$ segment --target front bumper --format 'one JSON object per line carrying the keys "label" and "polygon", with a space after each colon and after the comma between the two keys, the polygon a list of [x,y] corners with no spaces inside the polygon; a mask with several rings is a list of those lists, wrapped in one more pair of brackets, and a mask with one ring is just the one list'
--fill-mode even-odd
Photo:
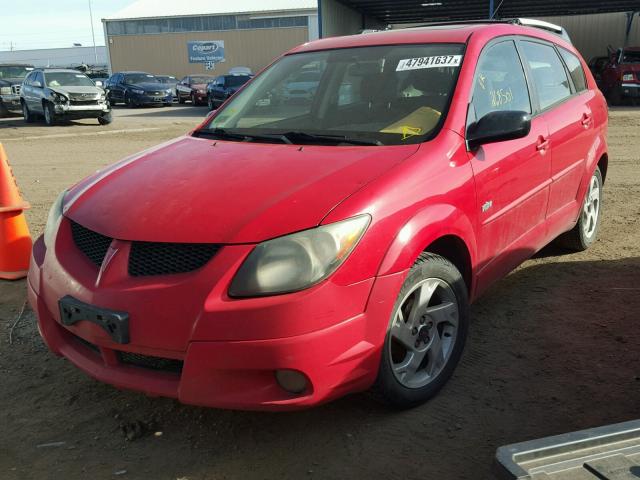
{"label": "front bumper", "polygon": [[202,93],[198,92],[195,92],[193,95],[195,99],[196,103],[205,103],[208,101],[207,94],[206,92]]}
{"label": "front bumper", "polygon": [[632,98],[636,98],[640,97],[640,84],[628,83],[622,83],[620,87],[621,88],[621,92],[623,96]]}
{"label": "front bumper", "polygon": [[4,108],[9,111],[14,112],[21,112],[22,109],[20,101],[20,96],[12,94],[10,95],[4,95],[0,96],[0,102]]}
{"label": "front bumper", "polygon": [[[251,250],[251,246],[225,247],[199,272],[144,280],[129,278],[115,279],[115,273],[102,272],[104,279],[86,278],[84,259],[72,266],[68,259],[76,252],[62,252],[59,245],[65,241],[63,230],[55,249],[46,250],[41,237],[34,245],[28,285],[30,303],[37,314],[39,330],[48,347],[94,378],[121,388],[177,399],[183,403],[231,409],[284,410],[313,406],[371,386],[376,378],[381,349],[394,300],[406,272],[347,285],[337,285],[328,280],[306,291],[272,297],[238,300],[228,298],[225,292],[236,268]],[[61,323],[57,303],[64,295],[72,295],[83,302],[129,312],[131,343],[116,344],[100,326],[88,321],[66,326]],[[279,368],[300,371],[308,378],[308,389],[300,394],[288,393],[277,384],[275,373]],[[172,361],[182,367],[179,372],[148,368],[122,361],[122,352]],[[109,270],[121,270],[116,253]]]}
{"label": "front bumper", "polygon": [[72,118],[88,118],[99,117],[111,111],[109,104],[105,102],[106,103],[99,103],[88,105],[71,105],[68,103],[58,103],[54,105],[54,108],[56,115]]}
{"label": "front bumper", "polygon": [[173,94],[155,95],[142,95],[132,94],[131,97],[132,102],[137,105],[147,105],[168,104],[173,102]]}

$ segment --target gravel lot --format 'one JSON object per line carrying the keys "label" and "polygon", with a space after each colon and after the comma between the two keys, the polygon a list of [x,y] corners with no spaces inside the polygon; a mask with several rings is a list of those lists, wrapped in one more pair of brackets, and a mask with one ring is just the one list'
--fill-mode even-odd
{"label": "gravel lot", "polygon": [[[94,381],[46,350],[37,334],[34,315],[27,306],[9,344],[9,332],[26,299],[25,281],[0,283],[0,479],[268,479],[283,478],[360,479],[489,479],[494,450],[504,444],[637,418],[640,395],[639,341],[640,283],[640,110],[622,108],[611,111],[609,172],[605,189],[604,217],[599,241],[587,252],[571,255],[550,246],[491,289],[472,309],[473,321],[465,354],[454,377],[438,397],[422,407],[400,413],[387,410],[362,393],[313,410],[281,414],[234,412],[184,406],[173,401],[120,391]],[[27,214],[34,238],[42,232],[48,208],[58,192],[93,171],[128,155],[182,134],[200,122],[207,109],[175,105],[170,108],[117,110],[114,123],[104,128],[89,120],[48,128],[42,124],[24,125],[21,118],[0,120],[0,141],[4,144],[23,194],[33,207]]]}

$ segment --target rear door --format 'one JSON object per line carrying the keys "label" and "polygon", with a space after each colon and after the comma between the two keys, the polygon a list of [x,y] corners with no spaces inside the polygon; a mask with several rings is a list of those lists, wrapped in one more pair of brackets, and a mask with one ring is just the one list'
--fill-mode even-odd
{"label": "rear door", "polygon": [[44,96],[45,80],[44,75],[42,71],[38,71],[35,76],[34,80],[32,83],[29,99],[29,107],[31,111],[42,113],[44,112],[42,101]]}
{"label": "rear door", "polygon": [[124,98],[123,88],[124,76],[123,74],[116,74],[113,79],[111,88],[112,94],[112,98],[119,102],[122,102]]}
{"label": "rear door", "polygon": [[[525,137],[513,140],[486,144],[469,153],[474,174],[476,187],[479,228],[478,254],[480,267],[478,279],[478,286],[480,290],[505,274],[542,246],[545,229],[545,214],[549,195],[550,157],[547,126],[544,120],[534,117],[531,123],[531,132]],[[476,68],[472,100],[469,106],[469,125],[491,112],[501,110],[533,112],[532,105],[524,69],[513,39],[502,39],[490,44],[483,50]]]}
{"label": "rear door", "polygon": [[551,182],[547,217],[551,225],[566,217],[575,218],[579,206],[578,191],[586,170],[586,159],[594,139],[594,122],[590,102],[594,100],[595,93],[586,88],[586,81],[580,60],[570,52],[543,41],[532,40],[520,40],[520,46],[531,74],[533,88],[538,100],[540,115],[548,125],[551,148]]}

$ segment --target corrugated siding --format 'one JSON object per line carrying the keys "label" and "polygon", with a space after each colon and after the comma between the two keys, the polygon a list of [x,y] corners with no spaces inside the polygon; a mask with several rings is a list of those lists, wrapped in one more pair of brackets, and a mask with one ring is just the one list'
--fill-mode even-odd
{"label": "corrugated siding", "polygon": [[[609,13],[605,14],[582,15],[555,17],[543,17],[539,19],[564,26],[576,47],[587,61],[594,56],[602,56],[607,55],[607,46],[610,45],[615,49],[623,46],[627,17],[625,13]],[[629,46],[640,46],[640,16],[635,16],[630,37]]]}
{"label": "corrugated siding", "polygon": [[[156,74],[170,74],[179,78],[192,73],[208,73],[212,75],[222,75],[235,66],[248,66],[256,73],[279,55],[295,46],[307,41],[309,30],[305,27],[295,28],[241,30],[210,32],[173,33],[167,34],[112,36],[108,38],[112,71],[141,70]],[[202,64],[192,64],[188,62],[187,41],[197,41],[200,40],[223,40],[225,44],[225,52],[226,62],[216,65],[215,70],[207,72]]]}

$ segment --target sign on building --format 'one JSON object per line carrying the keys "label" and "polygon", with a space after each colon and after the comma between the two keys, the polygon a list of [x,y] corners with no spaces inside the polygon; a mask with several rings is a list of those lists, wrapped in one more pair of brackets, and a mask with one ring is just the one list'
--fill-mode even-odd
{"label": "sign on building", "polygon": [[219,63],[225,61],[224,50],[224,41],[188,41],[187,43],[189,59],[189,63],[209,63],[207,62]]}

